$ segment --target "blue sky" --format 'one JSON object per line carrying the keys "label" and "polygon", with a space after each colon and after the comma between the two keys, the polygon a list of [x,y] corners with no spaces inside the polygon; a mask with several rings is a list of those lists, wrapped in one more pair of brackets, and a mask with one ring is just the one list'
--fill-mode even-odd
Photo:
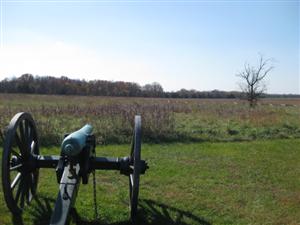
{"label": "blue sky", "polygon": [[26,73],[37,75],[67,76],[80,79],[91,79],[120,80],[137,82],[142,85],[155,81],[161,83],[165,90],[177,90],[181,88],[203,90],[239,90],[237,74],[242,69],[245,61],[256,66],[259,52],[267,58],[274,58],[275,69],[271,72],[267,80],[269,93],[300,93],[299,68],[299,1],[110,1],[42,1],[2,0],[1,21],[2,27],[0,55],[0,78],[16,76]]}

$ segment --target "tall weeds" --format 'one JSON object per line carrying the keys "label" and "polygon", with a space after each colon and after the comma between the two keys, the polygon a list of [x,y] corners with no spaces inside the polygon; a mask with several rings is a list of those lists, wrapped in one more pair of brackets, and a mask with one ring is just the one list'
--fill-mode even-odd
{"label": "tall weeds", "polygon": [[44,104],[37,106],[16,107],[12,108],[8,106],[0,108],[1,117],[0,122],[0,127],[5,127],[14,114],[20,111],[28,112],[32,114],[36,123],[41,142],[45,145],[59,144],[64,134],[69,133],[78,129],[89,122],[93,127],[98,143],[130,143],[133,131],[134,115],[142,115],[143,139],[149,141],[163,141],[172,139],[174,135],[174,118],[172,109],[168,105],[158,104],[142,104],[134,103],[132,104],[107,104],[84,106],[69,104],[63,106],[59,105],[55,106],[51,106]]}
{"label": "tall weeds", "polygon": [[18,112],[23,111],[31,113],[37,124],[38,132],[42,145],[59,145],[64,134],[72,132],[89,123],[93,126],[98,144],[123,143],[130,143],[134,124],[134,116],[138,114],[142,116],[143,140],[148,142],[185,141],[203,140],[210,141],[218,141],[247,140],[262,138],[279,138],[300,137],[300,100],[285,100],[285,104],[280,100],[263,101],[254,109],[249,108],[247,102],[237,100],[215,99],[176,99],[142,98],[121,98],[99,97],[64,96],[20,95],[2,95],[0,97],[0,126],[3,132],[11,118]]}

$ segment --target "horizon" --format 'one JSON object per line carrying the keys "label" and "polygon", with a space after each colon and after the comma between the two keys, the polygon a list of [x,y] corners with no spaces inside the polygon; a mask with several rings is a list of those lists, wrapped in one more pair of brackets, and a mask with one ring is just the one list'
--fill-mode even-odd
{"label": "horizon", "polygon": [[273,58],[274,69],[267,78],[267,93],[286,94],[300,94],[299,63],[299,1],[249,1],[245,2],[235,1],[127,1],[30,1],[0,0],[1,15],[0,78],[18,77],[26,73],[42,76],[67,77],[71,79],[100,80],[134,82],[143,86],[148,83],[158,82],[167,91],[177,91],[181,89],[204,91],[212,90],[239,91],[237,73],[242,70],[245,62],[255,66],[258,61],[258,53],[263,54],[267,58]]}
{"label": "horizon", "polygon": [[[235,93],[233,92],[242,93],[244,92],[241,90],[225,90],[219,89],[203,90],[191,89],[181,88],[177,90],[173,90],[171,91],[165,90],[165,89],[162,85],[158,83],[163,88],[163,92],[165,93],[169,92],[170,93],[175,92],[179,92],[182,90],[190,91],[203,92],[213,92],[215,91],[220,92],[224,92],[231,93],[229,92]],[[75,81],[87,82],[87,83],[91,81],[101,81],[114,82],[112,83],[119,82],[123,82],[134,83],[140,86],[140,88],[144,88],[142,87],[144,86],[136,82],[125,81],[119,80],[111,81],[113,80],[100,80],[94,79],[90,80],[84,79],[79,79],[66,77],[68,79]],[[49,77],[59,79],[64,77],[66,76],[60,76],[62,77],[47,76],[42,76],[30,74],[22,74],[22,75],[17,77],[15,76],[9,78],[5,78],[1,80],[0,79],[0,83],[5,80],[12,81],[10,80],[22,78],[20,77],[24,75],[29,75],[33,76],[34,80],[36,78],[44,78]],[[290,95],[299,97],[300,95],[300,94],[290,93],[265,93],[263,94],[270,95],[285,95],[289,96]],[[151,82],[147,84],[145,85],[152,85],[158,82]],[[30,93],[22,93],[25,94],[32,94]],[[7,93],[10,94],[14,94],[13,92],[11,93]],[[32,93],[35,94],[39,94],[37,93]]]}

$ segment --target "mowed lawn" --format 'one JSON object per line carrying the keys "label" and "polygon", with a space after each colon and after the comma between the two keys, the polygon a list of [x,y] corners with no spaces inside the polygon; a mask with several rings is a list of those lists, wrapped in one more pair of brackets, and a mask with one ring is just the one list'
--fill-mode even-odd
{"label": "mowed lawn", "polygon": [[[150,167],[146,175],[141,176],[139,215],[139,224],[296,224],[300,224],[300,139],[287,139],[285,140],[276,140],[244,142],[218,143],[201,143],[146,144],[142,146],[142,157],[147,160]],[[81,185],[76,202],[75,209],[71,215],[71,224],[107,224],[122,225],[129,224],[128,195],[128,178],[115,171],[97,171],[97,205],[99,213],[99,218],[95,220],[94,213],[92,175],[88,185]],[[48,224],[54,204],[58,189],[54,170],[41,169],[40,174],[38,201],[33,201],[23,214],[22,218],[13,218],[7,209],[2,194],[0,198],[0,224]],[[127,156],[129,152],[129,145],[97,146],[97,156]],[[58,154],[58,148],[42,148],[41,153],[45,155]]]}

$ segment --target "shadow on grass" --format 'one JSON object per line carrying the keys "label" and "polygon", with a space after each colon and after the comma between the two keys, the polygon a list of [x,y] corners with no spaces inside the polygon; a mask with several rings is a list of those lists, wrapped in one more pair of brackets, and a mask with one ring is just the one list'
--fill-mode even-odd
{"label": "shadow on grass", "polygon": [[[46,197],[35,197],[33,203],[29,209],[29,213],[33,219],[32,224],[37,225],[49,225],[49,222],[53,211],[51,205],[52,207],[55,203],[55,199]],[[22,216],[17,215],[13,215],[12,221],[14,225],[25,225],[23,221],[23,220]]]}
{"label": "shadow on grass", "polygon": [[15,225],[24,225],[22,217],[19,215],[13,215],[12,219],[12,223]]}
{"label": "shadow on grass", "polygon": [[[139,208],[137,218],[135,224],[144,225],[155,225],[159,224],[170,225],[184,225],[193,224],[206,225],[210,225],[211,223],[204,219],[189,212],[178,209],[164,204],[158,203],[152,200],[145,199],[141,199],[139,202]],[[36,198],[36,204],[33,205],[30,210],[30,213],[33,219],[33,225],[48,225],[53,211],[51,204],[53,207],[55,199],[42,197],[43,198]],[[129,220],[111,223],[106,222],[101,220],[88,220],[82,217],[77,213],[76,209],[72,209],[70,213],[70,219],[73,224],[80,225],[132,225],[132,222]],[[13,217],[13,225],[24,225],[23,221],[21,217]]]}

